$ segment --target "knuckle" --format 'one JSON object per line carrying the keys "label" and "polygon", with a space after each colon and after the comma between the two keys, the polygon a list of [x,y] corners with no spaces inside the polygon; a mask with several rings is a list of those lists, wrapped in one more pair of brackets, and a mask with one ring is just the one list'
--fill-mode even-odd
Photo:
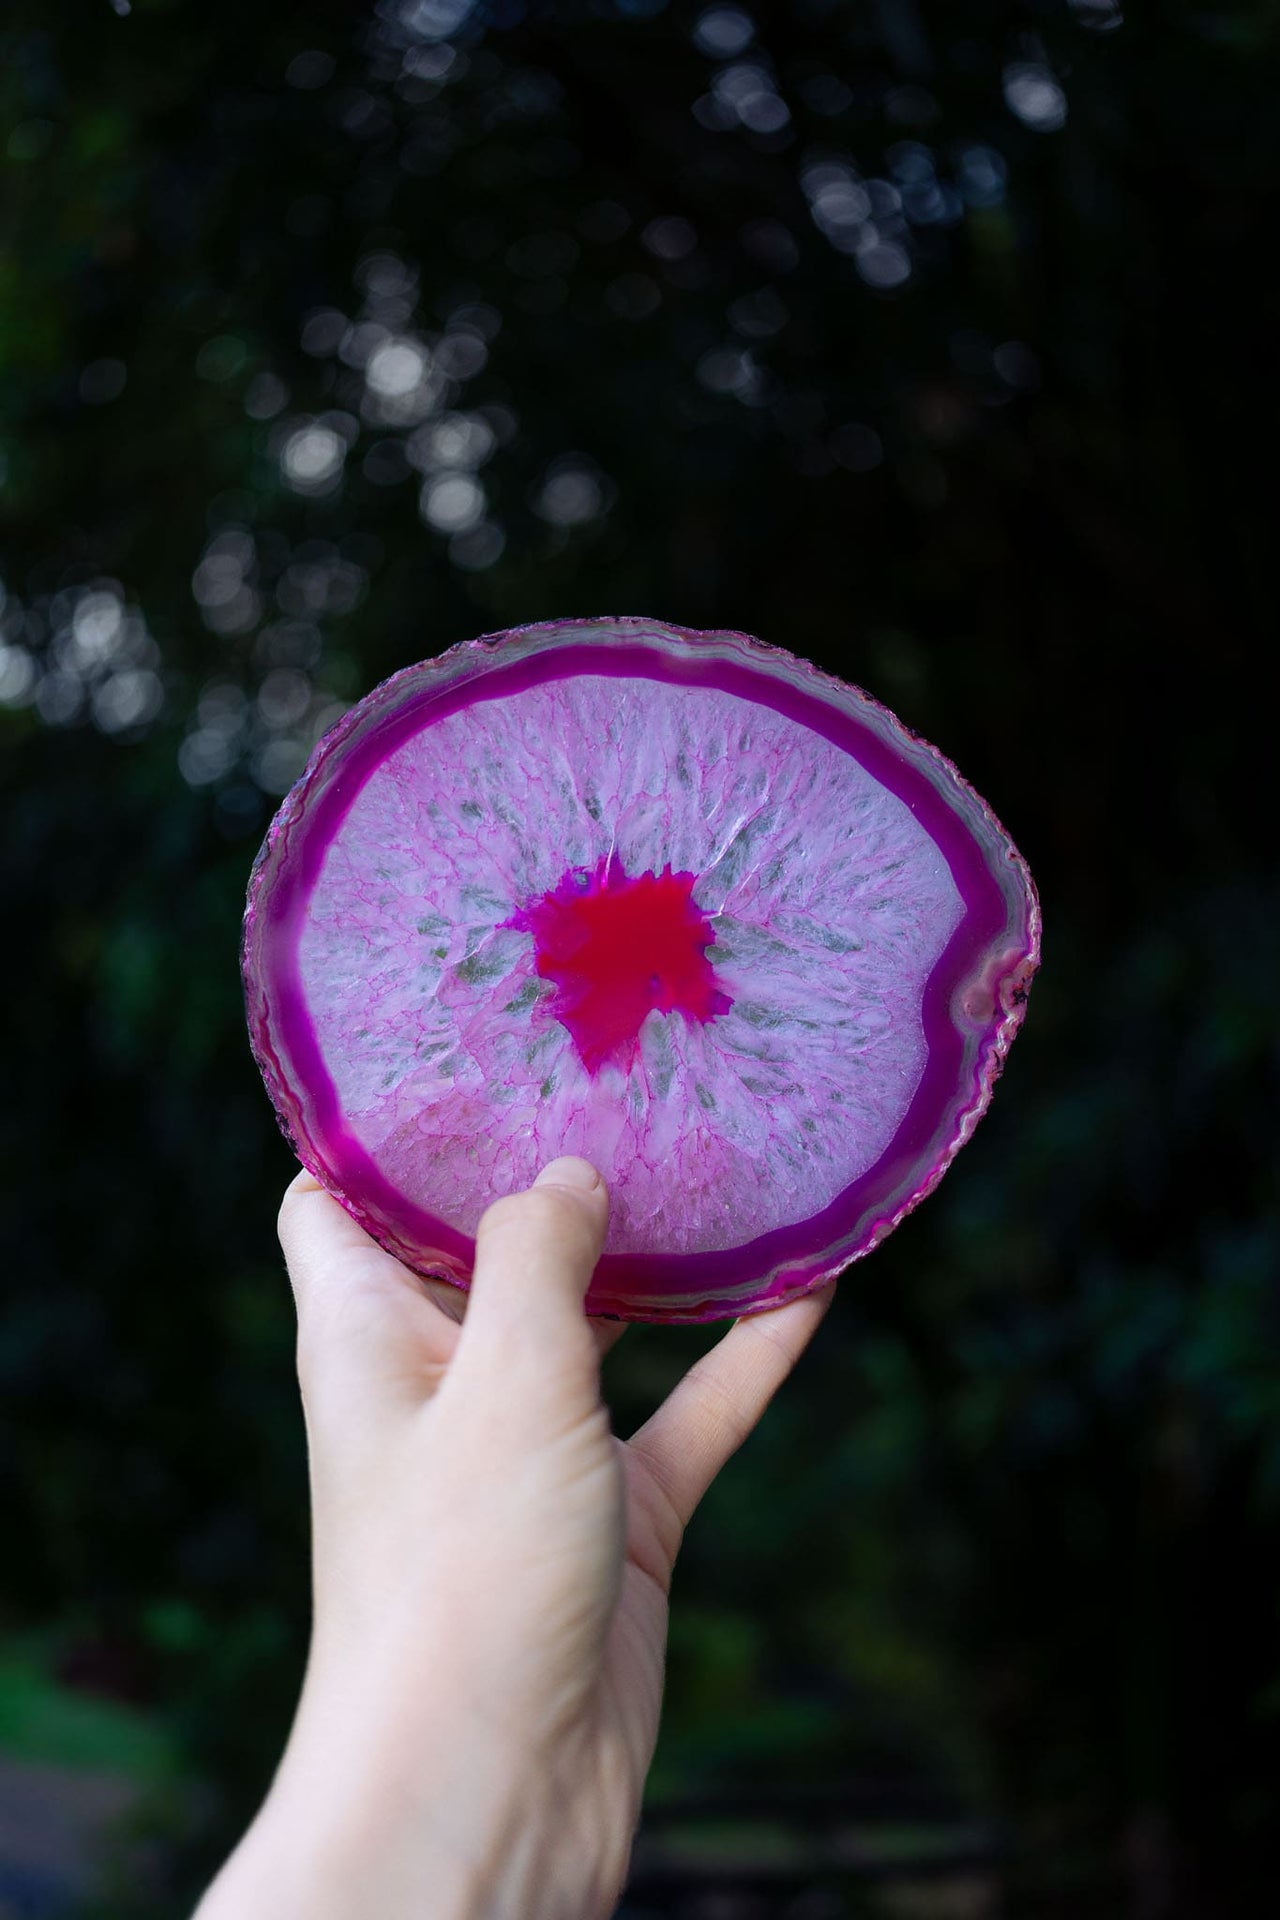
{"label": "knuckle", "polygon": [[735,1452],[749,1435],[754,1425],[752,1417],[725,1384],[708,1368],[696,1365],[687,1378],[693,1387],[705,1428],[719,1433]]}
{"label": "knuckle", "polygon": [[331,1296],[310,1299],[299,1308],[295,1350],[296,1371],[305,1396],[322,1381],[357,1370],[368,1356],[374,1354],[386,1328],[381,1302],[355,1281]]}
{"label": "knuckle", "polygon": [[794,1367],[798,1358],[798,1352],[794,1341],[787,1337],[787,1333],[769,1321],[769,1315],[765,1313],[750,1318],[744,1323],[755,1343],[765,1348],[775,1368],[784,1375],[789,1374]]}

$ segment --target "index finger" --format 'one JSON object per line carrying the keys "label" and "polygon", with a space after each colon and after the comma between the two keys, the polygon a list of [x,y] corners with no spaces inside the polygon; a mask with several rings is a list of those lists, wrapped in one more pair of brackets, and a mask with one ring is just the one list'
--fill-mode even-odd
{"label": "index finger", "polygon": [[728,1333],[694,1365],[629,1443],[658,1483],[684,1527],[713,1480],[754,1429],[772,1398],[794,1367],[824,1317],[835,1291],[834,1283],[776,1308],[737,1320]]}

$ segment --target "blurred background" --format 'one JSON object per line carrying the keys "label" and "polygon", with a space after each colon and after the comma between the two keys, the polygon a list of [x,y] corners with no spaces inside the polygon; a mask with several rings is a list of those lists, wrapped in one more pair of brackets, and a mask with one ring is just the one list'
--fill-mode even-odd
{"label": "blurred background", "polygon": [[[937,1194],[848,1279],[801,1374],[705,1504],[676,1582],[669,1698],[626,1920],[1220,1916],[1268,1911],[1280,1833],[1280,1312],[1275,1135],[1280,961],[1272,722],[1259,673],[1274,645],[1277,68],[1274,4],[1128,9],[1125,0],[804,0],[700,6],[648,0],[11,1],[0,27],[0,780],[3,784],[5,1296],[0,1323],[0,1915],[146,1920],[182,1912],[261,1794],[287,1725],[304,1657],[307,1557],[303,1453],[274,1208],[292,1167],[246,1048],[236,963],[244,883],[267,820],[323,730],[386,673],[478,632],[551,616],[619,612],[750,630],[853,677],[951,755],[1006,822],[1042,885],[1047,959],[994,1109]],[[637,1328],[609,1364],[619,1424],[640,1419],[707,1336]]]}

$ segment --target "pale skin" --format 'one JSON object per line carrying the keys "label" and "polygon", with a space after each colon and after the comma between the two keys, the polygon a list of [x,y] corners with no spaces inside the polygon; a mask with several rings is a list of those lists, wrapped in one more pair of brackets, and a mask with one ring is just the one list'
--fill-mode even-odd
{"label": "pale skin", "polygon": [[623,1329],[584,1315],[583,1300],[603,1243],[609,1205],[603,1183],[585,1160],[554,1160],[529,1191],[498,1200],[480,1222],[471,1295],[418,1278],[376,1245],[308,1174],[286,1192],[279,1228],[298,1307],[298,1365],[309,1445],[313,1534],[313,1631],[304,1688],[285,1752],[263,1808],[199,1906],[198,1920],[607,1920],[620,1896],[657,1731],[664,1673],[669,1587],[683,1532],[707,1487],[752,1430],[823,1318],[831,1288],[736,1322],[628,1442],[615,1438],[601,1394],[600,1361]]}

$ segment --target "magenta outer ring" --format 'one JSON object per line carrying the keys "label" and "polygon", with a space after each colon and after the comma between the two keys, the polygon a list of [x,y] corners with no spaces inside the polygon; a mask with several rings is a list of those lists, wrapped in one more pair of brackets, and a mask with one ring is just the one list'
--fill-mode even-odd
{"label": "magenta outer ring", "polygon": [[[352,709],[321,742],[272,822],[249,883],[242,957],[250,1040],[280,1122],[303,1164],[380,1243],[419,1273],[467,1285],[475,1242],[434,1215],[408,1203],[349,1131],[319,1049],[297,972],[297,948],[310,894],[333,836],[370,774],[405,738],[460,707],[581,671],[709,686],[763,703],[834,742],[908,805],[947,860],[966,911],[928,980],[922,1007],[928,1061],[911,1105],[886,1153],[821,1212],[721,1253],[661,1256],[605,1255],[587,1298],[590,1311],[634,1320],[703,1321],[760,1310],[821,1285],[876,1246],[934,1187],[981,1117],[1025,1011],[1027,989],[1040,960],[1040,908],[1029,870],[994,814],[947,760],[868,695],[744,634],[695,632],[648,620],[607,618],[546,623],[484,636],[392,676]],[[312,1119],[306,1118],[293,1087],[307,1088]]]}

